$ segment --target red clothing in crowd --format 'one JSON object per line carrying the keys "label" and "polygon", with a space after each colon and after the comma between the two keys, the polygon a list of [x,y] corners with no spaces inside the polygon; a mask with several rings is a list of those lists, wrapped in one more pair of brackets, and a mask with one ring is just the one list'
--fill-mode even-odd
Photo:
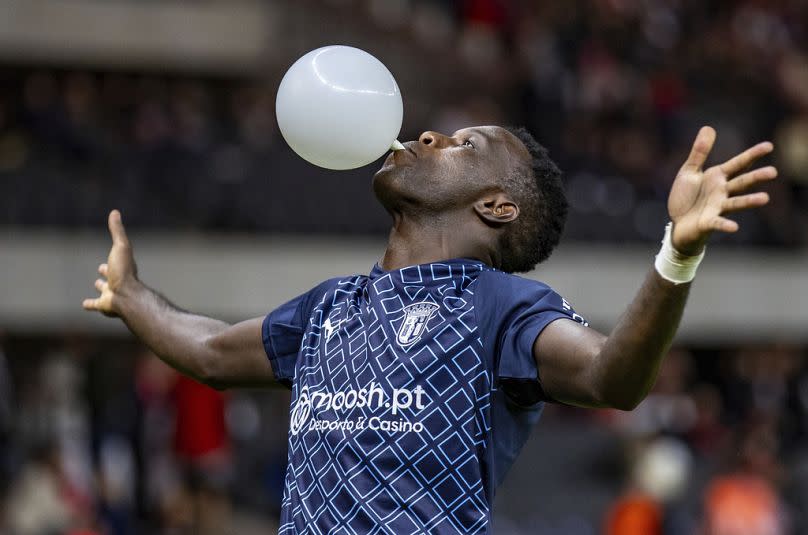
{"label": "red clothing in crowd", "polygon": [[210,454],[222,452],[228,447],[229,443],[225,419],[225,399],[222,393],[184,376],[179,376],[175,386],[173,394],[176,407],[176,419],[174,445],[176,454],[181,458],[192,461],[200,459]]}

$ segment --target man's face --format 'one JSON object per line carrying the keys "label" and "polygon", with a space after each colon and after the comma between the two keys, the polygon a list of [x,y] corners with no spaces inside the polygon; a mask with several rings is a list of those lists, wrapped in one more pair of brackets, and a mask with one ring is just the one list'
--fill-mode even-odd
{"label": "man's face", "polygon": [[404,143],[406,150],[397,151],[390,154],[379,171],[374,175],[373,186],[377,197],[389,211],[411,207],[440,211],[468,206],[488,192],[501,191],[504,177],[515,170],[530,165],[530,154],[521,142],[506,129],[496,126],[480,126],[460,130],[449,136],[429,131],[423,133],[418,140]]}

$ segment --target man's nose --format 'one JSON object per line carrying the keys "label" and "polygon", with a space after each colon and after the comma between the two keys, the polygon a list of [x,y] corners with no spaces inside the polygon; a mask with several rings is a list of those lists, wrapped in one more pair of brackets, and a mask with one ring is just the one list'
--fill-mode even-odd
{"label": "man's nose", "polygon": [[436,132],[430,131],[425,131],[419,138],[419,143],[429,146],[433,148],[442,148],[447,146],[451,143],[450,138],[442,134]]}

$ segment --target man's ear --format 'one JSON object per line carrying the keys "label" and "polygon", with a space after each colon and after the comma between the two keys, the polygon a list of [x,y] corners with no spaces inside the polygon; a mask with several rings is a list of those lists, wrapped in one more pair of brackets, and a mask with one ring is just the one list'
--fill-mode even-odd
{"label": "man's ear", "polygon": [[474,209],[478,216],[482,218],[485,222],[493,226],[497,226],[514,221],[519,215],[519,207],[507,194],[500,192],[495,194],[487,195],[474,203]]}

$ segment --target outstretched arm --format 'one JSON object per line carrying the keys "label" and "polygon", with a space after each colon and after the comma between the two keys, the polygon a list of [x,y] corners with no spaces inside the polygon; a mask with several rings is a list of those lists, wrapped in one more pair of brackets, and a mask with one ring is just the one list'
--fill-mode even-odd
{"label": "outstretched arm", "polygon": [[178,308],[159,293],[149,288],[138,279],[132,248],[125,231],[118,210],[113,210],[109,216],[109,228],[112,238],[112,245],[107,262],[99,266],[98,271],[102,277],[96,280],[95,286],[101,295],[94,299],[85,299],[82,306],[87,310],[98,311],[108,316],[120,317],[132,332],[157,355],[171,366],[199,381],[217,388],[233,386],[258,386],[271,383],[274,377],[262,343],[261,331],[262,317],[231,325],[217,320],[193,314]]}
{"label": "outstretched arm", "polygon": [[[559,320],[548,325],[534,343],[534,355],[545,392],[556,400],[580,406],[612,407],[629,410],[635,407],[647,394],[655,382],[659,366],[671,343],[680,321],[691,283],[675,284],[664,278],[652,267],[639,291],[610,334],[606,336],[572,321]],[[746,168],[773,149],[771,142],[760,143],[720,165],[703,170],[703,166],[713,146],[716,134],[712,128],[704,127],[699,132],[690,155],[674,181],[668,201],[668,209],[673,226],[671,241],[674,249],[680,254],[694,256],[700,254],[712,232],[737,232],[739,224],[723,216],[732,212],[763,206],[770,200],[765,192],[745,193],[751,188],[778,175],[775,167],[765,167],[745,172]]]}

